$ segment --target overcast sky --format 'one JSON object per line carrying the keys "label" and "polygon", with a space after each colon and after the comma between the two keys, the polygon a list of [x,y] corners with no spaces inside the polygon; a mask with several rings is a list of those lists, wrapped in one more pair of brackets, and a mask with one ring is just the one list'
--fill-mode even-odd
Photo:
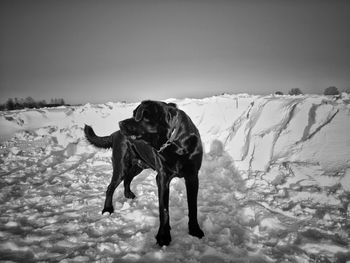
{"label": "overcast sky", "polygon": [[299,88],[305,93],[321,93],[329,86],[335,86],[342,90],[350,87],[350,0],[343,0],[258,0],[254,1],[246,0],[128,0],[123,1],[57,0],[0,0],[0,75],[1,103],[12,97],[24,98],[30,95],[35,99],[63,98],[69,103],[120,101],[139,101],[145,99],[157,99],[193,97],[199,98],[224,92],[233,93],[269,94],[279,90],[286,93],[292,88]]}

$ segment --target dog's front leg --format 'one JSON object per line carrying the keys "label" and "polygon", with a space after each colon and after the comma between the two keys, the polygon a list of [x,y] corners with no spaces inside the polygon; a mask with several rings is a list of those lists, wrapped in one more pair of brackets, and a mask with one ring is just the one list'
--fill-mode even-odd
{"label": "dog's front leg", "polygon": [[204,235],[203,231],[200,229],[197,218],[197,199],[199,183],[198,180],[198,173],[190,175],[186,176],[185,177],[185,181],[187,196],[188,205],[189,217],[189,234],[193,236],[195,236],[201,239]]}
{"label": "dog's front leg", "polygon": [[159,172],[156,177],[158,189],[159,207],[159,212],[160,224],[158,233],[156,237],[157,243],[161,246],[166,246],[170,244],[171,240],[169,218],[169,187],[170,181],[166,173]]}

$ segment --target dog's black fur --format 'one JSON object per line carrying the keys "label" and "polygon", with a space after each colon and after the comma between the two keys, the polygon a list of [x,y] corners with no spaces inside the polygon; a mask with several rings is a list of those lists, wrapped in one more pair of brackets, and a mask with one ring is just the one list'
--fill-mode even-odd
{"label": "dog's black fur", "polygon": [[160,224],[158,233],[156,237],[157,243],[161,246],[170,244],[171,240],[169,218],[169,186],[173,177],[181,177],[185,179],[189,212],[189,234],[201,238],[205,235],[200,228],[197,219],[198,172],[201,166],[203,152],[199,132],[189,117],[173,103],[167,103],[156,101],[144,101],[133,111],[133,117],[119,122],[120,130],[108,136],[102,137],[96,136],[91,127],[86,125],[84,131],[89,142],[98,147],[105,148],[112,148],[113,174],[112,180],[107,189],[105,204],[102,213],[106,212],[113,213],[112,197],[117,186],[124,180],[124,193],[126,198],[134,198],[135,196],[130,189],[130,184],[133,178],[145,168],[151,168],[157,171],[157,181],[159,200],[159,210]]}

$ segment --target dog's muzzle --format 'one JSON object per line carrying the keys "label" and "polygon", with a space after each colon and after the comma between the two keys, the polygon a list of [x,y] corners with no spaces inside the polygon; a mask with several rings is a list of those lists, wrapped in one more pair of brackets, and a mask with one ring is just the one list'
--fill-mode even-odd
{"label": "dog's muzzle", "polygon": [[140,139],[142,137],[141,135],[137,135],[133,134],[133,132],[129,129],[127,124],[125,124],[125,121],[120,121],[119,124],[120,129],[121,133],[129,139],[134,140]]}

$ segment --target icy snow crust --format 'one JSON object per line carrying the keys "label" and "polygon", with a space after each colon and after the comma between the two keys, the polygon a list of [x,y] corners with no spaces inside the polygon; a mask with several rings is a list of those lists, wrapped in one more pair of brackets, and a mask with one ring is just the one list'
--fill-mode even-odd
{"label": "icy snow crust", "polygon": [[200,185],[198,201],[199,222],[207,236],[200,240],[187,234],[187,205],[184,181],[175,178],[171,183],[170,212],[173,241],[169,247],[159,248],[155,243],[154,237],[158,229],[158,208],[155,172],[147,169],[132,181],[132,188],[137,197],[133,200],[124,199],[122,185],[117,188],[114,197],[115,214],[101,216],[105,192],[112,173],[111,151],[98,149],[88,144],[83,135],[84,123],[91,125],[98,135],[107,135],[118,129],[118,121],[130,117],[137,104],[110,103],[48,109],[2,112],[0,116],[1,131],[0,166],[0,260],[20,262],[228,262],[344,262],[350,261],[350,205],[350,112],[349,99],[345,94],[340,98],[320,96],[253,96],[243,95],[225,95],[203,99],[167,100],[176,103],[181,109],[188,113],[200,131],[205,149],[205,154],[200,175]]}

